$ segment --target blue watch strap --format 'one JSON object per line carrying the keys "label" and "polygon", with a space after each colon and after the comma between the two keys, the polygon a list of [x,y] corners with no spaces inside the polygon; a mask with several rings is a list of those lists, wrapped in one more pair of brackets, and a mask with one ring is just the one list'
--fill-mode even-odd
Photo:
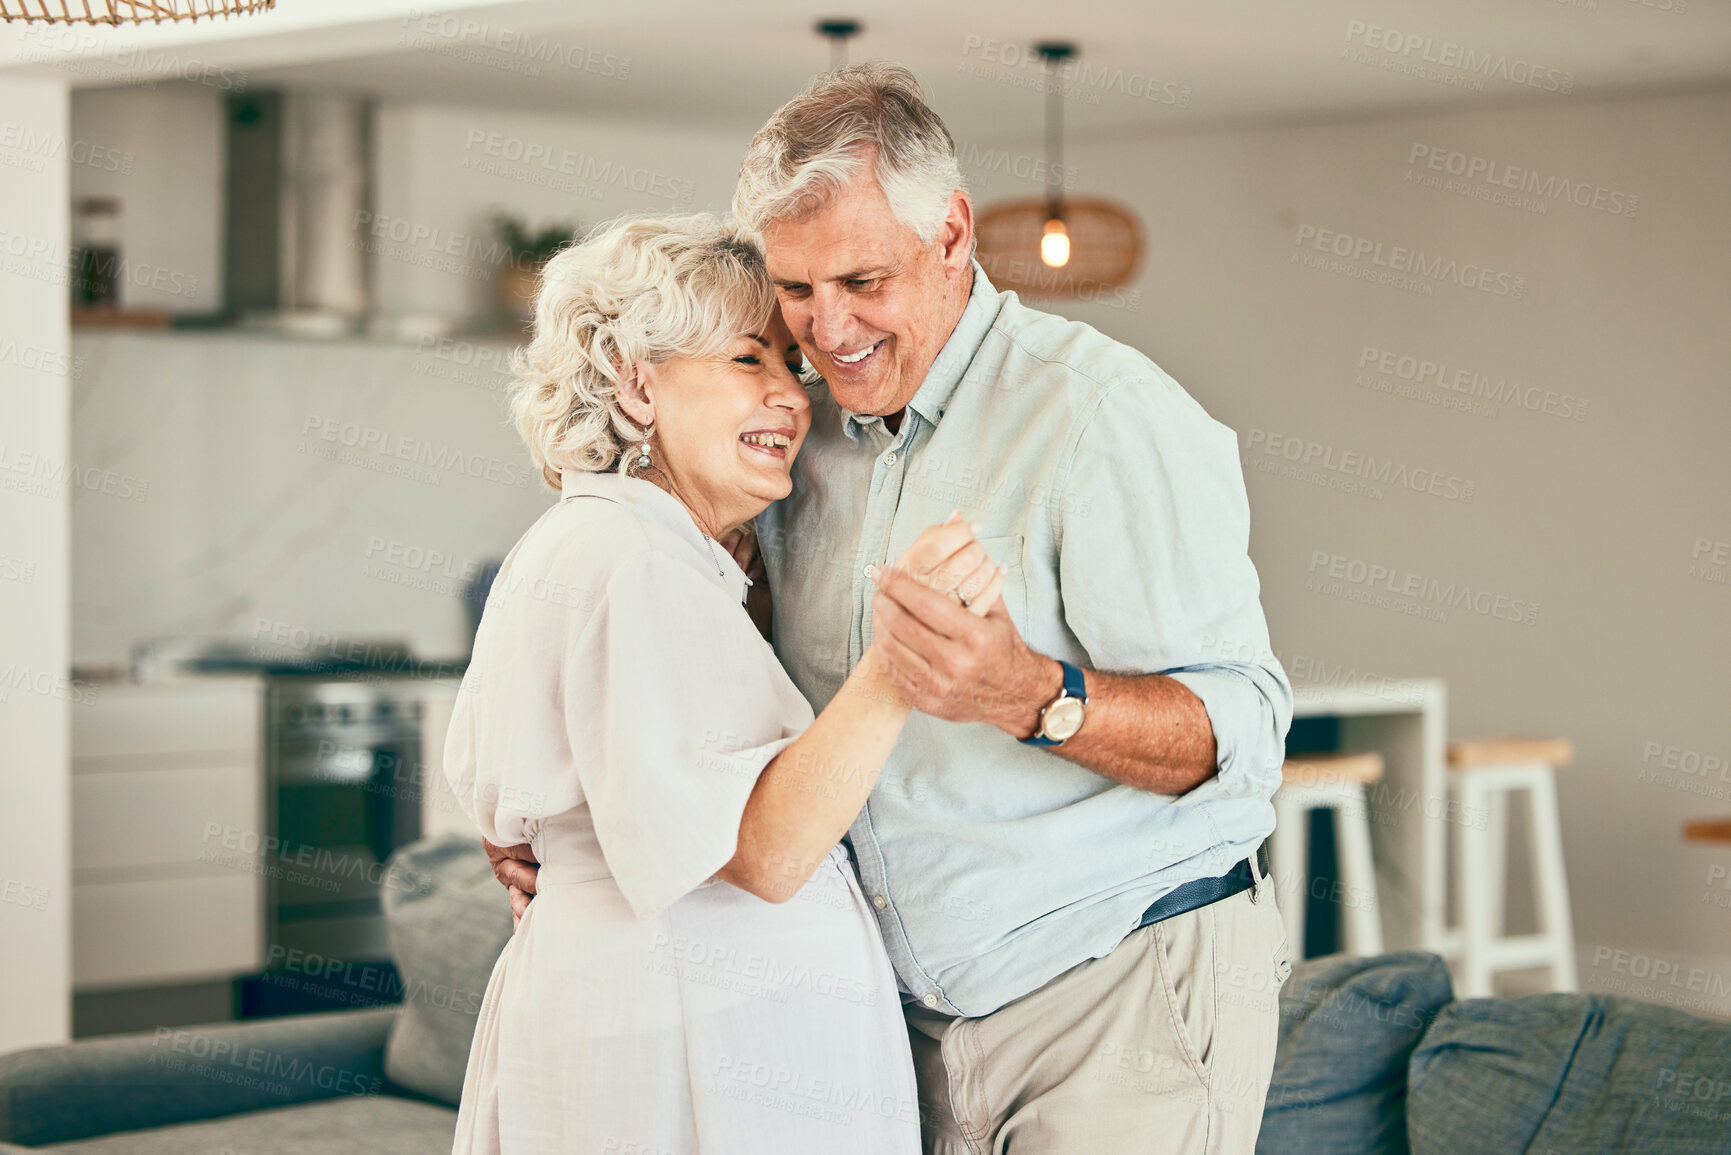
{"label": "blue watch strap", "polygon": [[[1056,659],[1062,668],[1063,680],[1063,692],[1061,696],[1074,698],[1086,703],[1087,699],[1084,675],[1081,669],[1074,665],[1061,659]],[[1061,744],[1056,740],[1048,738],[1037,731],[1033,736],[1019,740],[1022,744],[1037,747],[1049,747]]]}
{"label": "blue watch strap", "polygon": [[1086,704],[1087,698],[1086,687],[1083,672],[1079,667],[1058,658],[1059,663],[1063,670],[1063,684],[1065,695],[1082,701]]}

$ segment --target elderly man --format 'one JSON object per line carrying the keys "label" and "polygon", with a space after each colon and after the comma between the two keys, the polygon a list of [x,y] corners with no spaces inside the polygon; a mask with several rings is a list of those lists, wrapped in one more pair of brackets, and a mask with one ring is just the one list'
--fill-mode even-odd
{"label": "elderly man", "polygon": [[[758,518],[779,657],[814,708],[828,702],[875,636],[886,641],[896,683],[917,708],[848,840],[902,988],[929,1152],[1251,1152],[1274,1061],[1278,990],[1290,969],[1283,927],[1256,852],[1271,829],[1292,692],[1270,649],[1248,545],[1248,509],[1233,436],[1140,352],[994,290],[974,256],[973,220],[949,133],[905,68],[869,63],[825,74],[777,112],[750,143],[734,212],[761,235],[785,320],[823,380],[791,495]],[[982,526],[982,543],[1009,571],[1001,606],[981,619],[902,574],[868,575],[957,507]]]}

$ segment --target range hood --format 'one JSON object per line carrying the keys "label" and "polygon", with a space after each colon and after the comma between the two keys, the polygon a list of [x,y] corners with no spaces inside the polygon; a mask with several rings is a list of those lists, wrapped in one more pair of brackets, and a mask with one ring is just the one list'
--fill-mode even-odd
{"label": "range hood", "polygon": [[357,331],[366,320],[370,302],[368,260],[357,225],[371,208],[372,110],[369,100],[352,96],[265,89],[228,98],[226,198],[224,236],[225,312],[232,320],[307,334],[338,335]]}

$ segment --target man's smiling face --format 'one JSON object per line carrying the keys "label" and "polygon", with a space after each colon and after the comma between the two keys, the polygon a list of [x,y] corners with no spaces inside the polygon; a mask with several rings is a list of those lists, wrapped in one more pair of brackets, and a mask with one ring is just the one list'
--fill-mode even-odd
{"label": "man's smiling face", "polygon": [[965,306],[971,285],[972,209],[964,192],[953,193],[946,219],[928,243],[895,216],[870,164],[865,164],[849,184],[807,219],[774,221],[763,229],[768,271],[775,284],[783,316],[812,366],[824,377],[836,402],[854,414],[887,416],[901,411],[917,392]]}

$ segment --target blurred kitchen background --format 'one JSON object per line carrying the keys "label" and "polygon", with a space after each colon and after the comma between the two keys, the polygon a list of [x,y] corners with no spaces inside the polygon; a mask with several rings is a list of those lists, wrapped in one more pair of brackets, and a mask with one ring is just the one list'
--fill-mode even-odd
{"label": "blurred kitchen background", "polygon": [[[915,69],[954,132],[976,208],[1063,193],[1115,201],[1141,230],[1135,275],[1110,291],[1061,290],[1042,304],[1144,350],[1239,435],[1274,646],[1325,727],[1369,710],[1414,710],[1403,748],[1435,789],[1444,735],[1510,731],[1568,736],[1578,754],[1557,782],[1582,987],[1634,952],[1713,976],[1676,1005],[1731,1018],[1731,847],[1682,837],[1685,822],[1731,809],[1731,448],[1731,5],[1679,0],[1442,0],[861,4],[844,13],[792,3],[470,4],[280,1],[276,11],[231,22],[109,32],[0,28],[0,884],[0,1049],[67,1036],[332,1006],[330,991],[271,979],[307,953],[390,974],[378,913],[384,860],[396,845],[464,823],[437,787],[437,751],[491,567],[550,500],[502,410],[535,265],[560,238],[625,210],[726,210],[744,144],[774,108],[839,57],[894,59]],[[1039,41],[1076,46],[1051,140]],[[1447,824],[1432,824],[1416,869],[1440,871]],[[841,14],[861,25],[843,41],[813,28]]]}

